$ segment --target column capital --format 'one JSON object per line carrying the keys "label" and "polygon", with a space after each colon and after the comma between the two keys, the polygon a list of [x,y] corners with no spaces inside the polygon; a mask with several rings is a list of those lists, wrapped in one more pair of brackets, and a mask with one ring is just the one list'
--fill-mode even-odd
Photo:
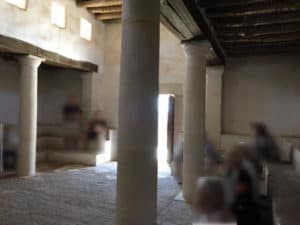
{"label": "column capital", "polygon": [[198,56],[207,57],[211,48],[211,43],[210,45],[209,41],[187,41],[182,43],[186,56]]}
{"label": "column capital", "polygon": [[223,75],[224,71],[224,65],[216,65],[214,66],[207,66],[206,69],[208,75],[215,74],[221,76]]}
{"label": "column capital", "polygon": [[22,56],[18,57],[18,61],[20,64],[20,65],[24,66],[39,67],[40,65],[40,64],[45,60],[41,58],[36,56],[30,55],[26,55],[28,56]]}

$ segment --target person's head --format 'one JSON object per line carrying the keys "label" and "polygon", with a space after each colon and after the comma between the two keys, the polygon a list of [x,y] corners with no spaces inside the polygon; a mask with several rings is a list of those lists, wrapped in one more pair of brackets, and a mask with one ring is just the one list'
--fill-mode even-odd
{"label": "person's head", "polygon": [[253,135],[256,137],[269,137],[270,135],[270,134],[265,124],[257,122],[253,122],[255,123],[251,123],[250,125],[252,129]]}
{"label": "person's head", "polygon": [[235,168],[240,168],[243,161],[248,160],[252,160],[253,156],[253,149],[249,145],[243,144],[238,144],[240,145],[236,145],[225,157],[225,161],[227,169],[228,170],[237,169]]}
{"label": "person's head", "polygon": [[226,205],[226,201],[224,183],[222,178],[216,177],[200,177],[197,183],[197,192],[195,204],[195,207],[198,213],[204,215],[209,215],[219,211],[223,210]]}
{"label": "person's head", "polygon": [[67,98],[67,103],[70,104],[77,104],[78,102],[78,101],[77,97],[73,95],[69,95]]}
{"label": "person's head", "polygon": [[94,114],[94,118],[97,119],[103,119],[103,114],[101,110],[97,110]]}

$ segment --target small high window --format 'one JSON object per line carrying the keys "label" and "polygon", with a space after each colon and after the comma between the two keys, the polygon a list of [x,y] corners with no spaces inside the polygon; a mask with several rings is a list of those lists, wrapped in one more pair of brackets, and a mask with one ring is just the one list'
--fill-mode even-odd
{"label": "small high window", "polygon": [[80,23],[80,37],[89,41],[92,39],[92,24],[87,20],[83,18],[81,18]]}
{"label": "small high window", "polygon": [[51,13],[51,19],[52,23],[61,28],[65,28],[66,24],[66,18],[65,6],[58,2],[54,1],[52,2]]}
{"label": "small high window", "polygon": [[27,1],[28,0],[6,0],[6,2],[13,5],[18,7],[22,9],[26,9]]}

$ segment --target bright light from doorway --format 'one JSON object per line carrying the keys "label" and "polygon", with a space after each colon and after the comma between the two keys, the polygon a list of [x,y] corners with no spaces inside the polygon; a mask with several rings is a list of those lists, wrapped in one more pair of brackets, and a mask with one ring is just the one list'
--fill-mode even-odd
{"label": "bright light from doorway", "polygon": [[13,5],[18,7],[22,9],[25,9],[26,8],[27,0],[6,0],[6,2]]}
{"label": "bright light from doorway", "polygon": [[83,18],[81,18],[80,23],[80,37],[89,41],[91,41],[92,37],[92,24],[87,20]]}
{"label": "bright light from doorway", "polygon": [[65,6],[55,1],[52,2],[51,13],[51,19],[52,23],[61,28],[65,28],[66,19],[64,18],[66,17]]}
{"label": "bright light from doorway", "polygon": [[167,160],[168,156],[168,123],[169,103],[169,99],[170,95],[165,95],[161,94],[163,95],[159,95],[158,106],[158,140],[157,155],[159,171],[162,172],[168,172],[170,168],[169,167]]}

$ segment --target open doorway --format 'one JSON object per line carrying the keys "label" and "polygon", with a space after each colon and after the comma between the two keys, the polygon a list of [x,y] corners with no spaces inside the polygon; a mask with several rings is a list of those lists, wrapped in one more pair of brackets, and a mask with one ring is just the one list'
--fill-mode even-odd
{"label": "open doorway", "polygon": [[174,96],[167,94],[160,94],[158,102],[158,143],[157,152],[158,164],[158,168],[160,172],[170,172],[170,164],[173,158],[174,126]]}

